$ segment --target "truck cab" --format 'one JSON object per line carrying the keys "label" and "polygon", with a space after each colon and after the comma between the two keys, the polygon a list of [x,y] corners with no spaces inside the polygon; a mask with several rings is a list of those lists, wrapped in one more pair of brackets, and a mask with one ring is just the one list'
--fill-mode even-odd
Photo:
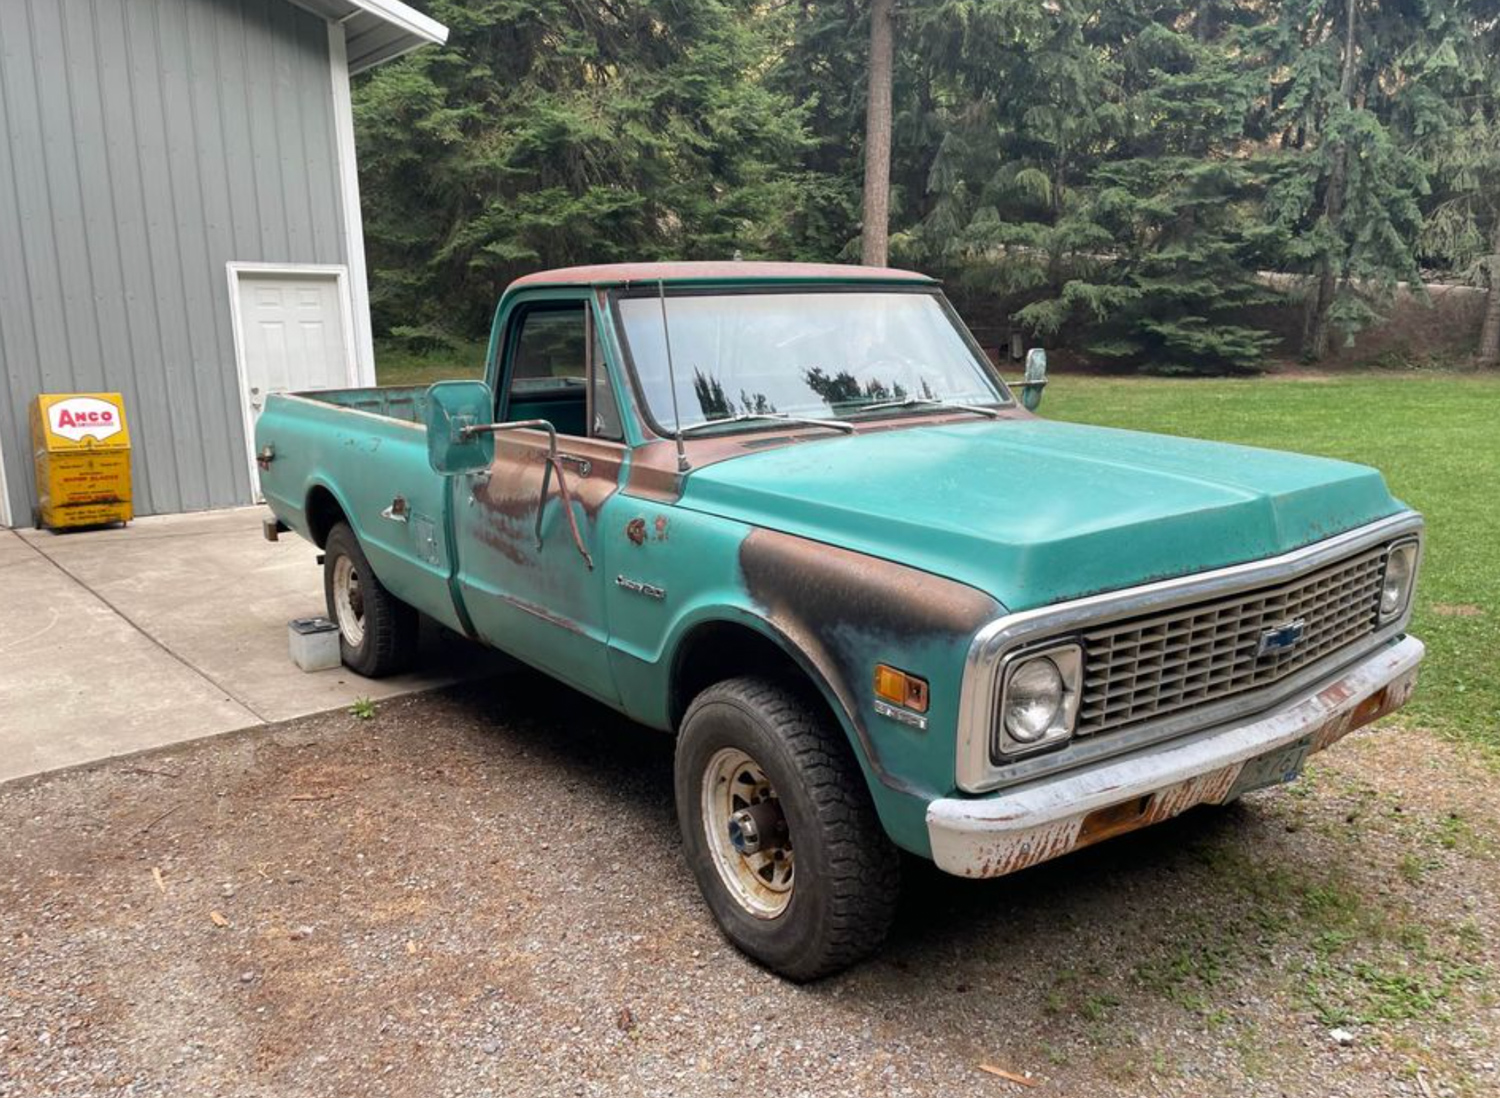
{"label": "truck cab", "polygon": [[591,266],[536,274],[513,283],[497,306],[484,381],[272,396],[255,430],[262,485],[276,528],[291,528],[323,547],[325,593],[348,666],[368,676],[400,671],[413,657],[418,613],[507,653],[677,739],[675,788],[687,859],[724,934],[754,958],[795,980],[834,972],[876,948],[896,909],[901,849],[963,876],[1000,876],[1123,832],[1297,776],[1307,756],[1407,700],[1423,650],[1406,632],[1424,528],[1372,469],[1320,458],[1050,422],[1033,412],[1046,377],[1039,357],[1018,386],[999,377],[932,279],[878,268],[738,263]]}

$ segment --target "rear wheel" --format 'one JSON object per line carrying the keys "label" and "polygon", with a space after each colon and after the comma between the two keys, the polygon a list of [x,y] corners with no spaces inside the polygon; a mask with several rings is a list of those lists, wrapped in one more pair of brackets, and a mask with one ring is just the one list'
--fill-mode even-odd
{"label": "rear wheel", "polygon": [[415,653],[419,625],[416,611],[386,590],[372,571],[355,534],[345,522],[332,528],[325,543],[324,582],[328,617],[339,625],[341,654],[344,664],[361,675],[376,678],[398,673],[410,666]]}
{"label": "rear wheel", "polygon": [[776,681],[747,677],[725,681],[707,689],[689,706],[678,740],[675,765],[676,800],[687,858],[708,904],[727,938],[748,955],[791,980],[810,980],[839,971],[874,951],[883,941],[896,911],[900,879],[900,855],[881,828],[861,772],[845,739],[816,702]]}

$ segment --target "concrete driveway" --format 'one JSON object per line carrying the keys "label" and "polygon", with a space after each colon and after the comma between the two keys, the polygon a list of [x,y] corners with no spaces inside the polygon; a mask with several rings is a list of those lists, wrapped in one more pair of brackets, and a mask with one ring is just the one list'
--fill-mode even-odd
{"label": "concrete driveway", "polygon": [[349,705],[359,697],[378,699],[444,685],[498,668],[499,658],[433,627],[428,631],[417,673],[371,681],[342,668],[310,674],[297,669],[288,656],[287,621],[325,612],[315,548],[292,535],[270,544],[260,535],[261,507],[137,520],[130,527],[64,534],[0,529],[0,781]]}

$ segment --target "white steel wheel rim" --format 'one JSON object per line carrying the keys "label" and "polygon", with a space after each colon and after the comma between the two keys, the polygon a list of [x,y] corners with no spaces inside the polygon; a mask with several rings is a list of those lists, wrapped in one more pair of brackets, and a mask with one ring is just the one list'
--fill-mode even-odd
{"label": "white steel wheel rim", "polygon": [[783,914],[792,899],[794,879],[794,856],[790,846],[743,855],[730,839],[730,819],[738,810],[777,797],[762,768],[746,753],[736,748],[722,748],[711,757],[705,769],[702,787],[702,817],[711,858],[722,883],[741,907],[757,918],[773,919]]}
{"label": "white steel wheel rim", "polygon": [[348,644],[355,648],[361,647],[364,636],[364,601],[360,577],[352,559],[347,556],[340,556],[335,560],[333,583],[335,611],[341,633]]}

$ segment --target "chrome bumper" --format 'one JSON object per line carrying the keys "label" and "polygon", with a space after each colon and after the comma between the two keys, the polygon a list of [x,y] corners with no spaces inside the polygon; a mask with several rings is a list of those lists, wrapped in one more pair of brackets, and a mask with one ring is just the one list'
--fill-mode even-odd
{"label": "chrome bumper", "polygon": [[969,877],[992,877],[1008,874],[1120,833],[1170,818],[1200,803],[1221,803],[1230,797],[1247,763],[1310,738],[1310,751],[1319,751],[1356,729],[1403,705],[1411,695],[1425,648],[1418,639],[1407,636],[1317,687],[1252,720],[1227,724],[1084,769],[1067,772],[990,796],[940,799],[929,804],[926,819],[935,863],[946,872]]}

